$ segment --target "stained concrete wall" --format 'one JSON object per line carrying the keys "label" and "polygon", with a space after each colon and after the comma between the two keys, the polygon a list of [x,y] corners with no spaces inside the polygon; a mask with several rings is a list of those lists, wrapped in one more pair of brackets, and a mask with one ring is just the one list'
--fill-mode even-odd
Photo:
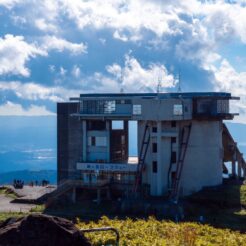
{"label": "stained concrete wall", "polygon": [[223,156],[222,133],[222,121],[192,121],[192,126],[189,144],[188,147],[185,159],[184,166],[181,178],[181,191],[183,188],[183,194],[186,195],[199,190],[205,186],[213,186],[218,185],[222,183],[222,168]]}
{"label": "stained concrete wall", "polygon": [[58,171],[58,184],[67,179],[74,179],[80,175],[76,169],[76,163],[81,161],[82,151],[82,125],[80,121],[77,117],[71,117],[70,114],[77,112],[78,103],[57,103],[57,115],[58,113],[57,122],[57,130],[58,134],[57,141],[57,145],[58,149],[57,154],[58,163],[57,167]]}
{"label": "stained concrete wall", "polygon": [[[180,186],[182,195],[187,195],[199,190],[205,186],[212,186],[222,184],[222,159],[223,155],[222,142],[222,132],[221,121],[192,121],[192,125],[189,143],[188,145],[182,172]],[[168,172],[171,160],[171,152],[175,150],[177,162],[180,149],[181,133],[182,127],[191,123],[188,121],[176,122],[176,127],[171,127],[171,121],[164,121],[154,122],[148,122],[151,136],[145,162],[146,162],[146,168],[143,177],[143,183],[149,184],[151,195],[156,196],[166,195],[168,192]],[[141,147],[146,121],[139,121],[138,123],[139,131],[138,140],[139,152]],[[153,173],[152,162],[157,160],[157,173]],[[157,142],[157,153],[152,153],[152,143]],[[176,137],[176,143],[173,143],[171,151],[171,137]],[[152,133],[152,127],[157,127],[157,133]],[[175,171],[175,162],[172,165],[172,170]]]}

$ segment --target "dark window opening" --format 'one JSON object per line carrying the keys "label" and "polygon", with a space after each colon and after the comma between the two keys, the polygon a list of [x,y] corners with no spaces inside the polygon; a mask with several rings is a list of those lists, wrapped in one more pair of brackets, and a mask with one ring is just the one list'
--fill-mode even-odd
{"label": "dark window opening", "polygon": [[171,143],[176,143],[176,137],[171,137]]}
{"label": "dark window opening", "polygon": [[176,157],[176,151],[172,151],[171,156],[171,163],[176,163],[177,159],[176,161],[177,158]]}
{"label": "dark window opening", "polygon": [[152,171],[153,173],[157,173],[157,161],[153,161],[152,164]]}
{"label": "dark window opening", "polygon": [[157,133],[157,127],[152,127],[152,131],[153,133]]}
{"label": "dark window opening", "polygon": [[171,127],[176,127],[176,121],[171,121]]}
{"label": "dark window opening", "polygon": [[91,138],[91,144],[92,146],[96,146],[96,138],[97,137],[93,136]]}
{"label": "dark window opening", "polygon": [[105,130],[106,128],[106,121],[87,121],[87,130]]}
{"label": "dark window opening", "polygon": [[157,143],[152,143],[152,151],[153,153],[157,153]]}

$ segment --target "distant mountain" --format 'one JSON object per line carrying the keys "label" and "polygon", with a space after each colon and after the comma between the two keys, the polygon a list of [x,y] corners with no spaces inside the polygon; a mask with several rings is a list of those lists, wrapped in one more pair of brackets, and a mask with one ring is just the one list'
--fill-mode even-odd
{"label": "distant mountain", "polygon": [[56,184],[57,182],[57,172],[54,170],[43,170],[37,171],[23,170],[21,171],[17,171],[2,173],[0,173],[0,185],[7,184],[12,184],[14,179],[24,180],[25,184],[31,183],[29,182],[33,181],[38,181],[40,184],[42,180],[47,180],[51,183],[49,184]]}
{"label": "distant mountain", "polygon": [[30,117],[11,116],[5,117],[1,116],[0,119],[0,173],[5,172],[28,169],[29,170],[56,170],[56,117],[52,116]]}

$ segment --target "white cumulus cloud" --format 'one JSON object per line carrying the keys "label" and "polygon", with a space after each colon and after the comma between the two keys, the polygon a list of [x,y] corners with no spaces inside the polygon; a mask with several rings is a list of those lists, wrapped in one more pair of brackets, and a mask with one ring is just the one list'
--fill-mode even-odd
{"label": "white cumulus cloud", "polygon": [[10,34],[8,34],[3,37],[4,38],[0,38],[0,75],[7,74],[21,75],[27,77],[31,74],[30,73],[29,69],[26,67],[26,63],[32,58],[38,56],[45,56],[47,55],[46,51],[43,50],[38,47],[34,44],[30,43],[28,43],[25,41],[23,36],[14,36]]}
{"label": "white cumulus cloud", "polygon": [[1,105],[0,106],[0,116],[52,116],[56,115],[56,114],[47,110],[45,106],[39,106],[31,104],[27,109],[23,108],[22,105],[13,103],[14,102],[7,101],[5,104]]}

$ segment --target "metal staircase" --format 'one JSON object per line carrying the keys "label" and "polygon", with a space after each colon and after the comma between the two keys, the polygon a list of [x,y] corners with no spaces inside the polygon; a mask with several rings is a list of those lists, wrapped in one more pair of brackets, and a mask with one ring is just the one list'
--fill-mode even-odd
{"label": "metal staircase", "polygon": [[144,133],[141,147],[139,156],[139,160],[138,162],[136,178],[134,187],[134,191],[137,192],[140,184],[141,184],[142,178],[142,174],[144,170],[145,164],[145,160],[148,148],[150,141],[150,130],[148,124],[146,124],[144,131]]}
{"label": "metal staircase", "polygon": [[189,141],[192,124],[187,125],[189,126],[184,126],[181,133],[181,140],[179,154],[178,160],[176,164],[176,170],[170,194],[170,198],[177,201],[178,199],[179,194],[180,182],[181,177],[185,159],[187,148]]}

